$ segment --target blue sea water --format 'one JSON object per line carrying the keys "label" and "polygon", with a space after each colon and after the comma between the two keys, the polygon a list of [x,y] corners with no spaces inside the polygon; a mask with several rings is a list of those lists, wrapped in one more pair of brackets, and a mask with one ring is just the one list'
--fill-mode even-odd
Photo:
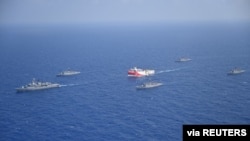
{"label": "blue sea water", "polygon": [[[182,140],[182,124],[250,124],[250,26],[246,24],[221,25],[184,25],[106,26],[41,26],[1,26],[0,33],[0,141],[111,141],[178,141]],[[16,93],[15,89],[30,82],[34,78],[46,81],[60,83],[62,87],[53,89],[23,93]],[[127,70],[134,66],[156,70],[156,74],[150,77],[134,78],[127,78]],[[135,86],[149,80],[160,81],[165,85],[151,89],[137,91]],[[56,77],[56,74],[68,68],[81,71],[79,75],[68,77]],[[228,77],[227,72],[235,67],[240,67],[247,71],[242,74]],[[181,63],[174,62],[181,56],[190,57],[192,61]]]}

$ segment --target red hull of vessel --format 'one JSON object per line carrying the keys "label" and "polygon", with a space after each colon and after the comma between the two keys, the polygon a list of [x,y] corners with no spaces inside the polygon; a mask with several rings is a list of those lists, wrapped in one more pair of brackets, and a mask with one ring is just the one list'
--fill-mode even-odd
{"label": "red hull of vessel", "polygon": [[144,76],[140,74],[136,71],[128,71],[128,75],[130,76],[139,77]]}

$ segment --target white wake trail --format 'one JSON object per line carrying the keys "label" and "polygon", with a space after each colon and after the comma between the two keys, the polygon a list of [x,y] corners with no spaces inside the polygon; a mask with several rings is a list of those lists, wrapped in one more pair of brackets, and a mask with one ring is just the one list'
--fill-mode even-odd
{"label": "white wake trail", "polygon": [[178,68],[174,69],[171,69],[163,70],[156,72],[157,74],[164,73],[172,72],[177,71],[182,69],[184,68]]}
{"label": "white wake trail", "polygon": [[77,86],[81,84],[63,84],[59,86],[61,87],[65,87],[72,86]]}

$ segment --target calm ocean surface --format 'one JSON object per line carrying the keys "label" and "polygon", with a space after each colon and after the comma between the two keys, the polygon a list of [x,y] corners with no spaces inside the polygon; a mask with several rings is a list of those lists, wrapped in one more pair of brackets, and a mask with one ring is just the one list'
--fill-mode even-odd
{"label": "calm ocean surface", "polygon": [[[0,26],[0,33],[0,141],[7,141],[127,141],[182,141],[182,124],[250,124],[250,26],[244,25],[191,25],[187,26],[181,25],[153,25],[151,26],[64,26],[58,27],[54,26]],[[16,93],[15,89],[30,82],[34,78],[46,81],[60,83],[63,87],[47,90],[23,93]],[[144,78],[127,78],[127,70],[135,66],[142,68],[156,69],[156,75]],[[164,85],[160,87],[146,90],[137,91],[134,87],[149,79],[162,82]],[[81,71],[80,75],[65,77],[56,77],[56,74],[68,68]],[[245,73],[230,77],[226,73],[236,66],[245,69]],[[191,57],[192,61],[178,64],[175,60],[183,56]]]}

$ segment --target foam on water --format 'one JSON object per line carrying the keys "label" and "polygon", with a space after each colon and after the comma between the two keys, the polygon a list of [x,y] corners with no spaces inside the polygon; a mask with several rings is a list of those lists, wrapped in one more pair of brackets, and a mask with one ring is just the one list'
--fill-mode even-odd
{"label": "foam on water", "polygon": [[165,73],[178,71],[183,69],[185,68],[178,68],[174,69],[169,69],[157,71],[156,74]]}
{"label": "foam on water", "polygon": [[[0,50],[0,140],[4,141],[29,140],[42,141],[46,140],[51,141],[63,140],[74,141],[125,141],[129,140],[138,141],[156,140],[161,141],[180,141],[182,133],[182,124],[250,124],[250,103],[249,86],[250,74],[246,73],[232,77],[225,75],[232,67],[238,66],[250,71],[249,43],[250,28],[232,27],[209,27],[151,26],[153,27],[90,28],[86,27],[78,28],[74,27],[65,29],[44,28],[41,33],[31,32],[24,29],[6,28],[1,28],[0,41],[1,45]],[[61,84],[62,88],[17,94],[15,88],[30,81],[33,77]],[[127,69],[135,65],[153,68],[159,68],[155,75],[149,77],[135,78],[127,78]],[[140,83],[149,79],[164,83],[163,87],[144,91],[136,91],[135,87]],[[68,67],[81,71],[80,75],[69,77],[56,77],[57,71]],[[189,63],[175,63],[176,58],[186,54],[196,60]]]}

